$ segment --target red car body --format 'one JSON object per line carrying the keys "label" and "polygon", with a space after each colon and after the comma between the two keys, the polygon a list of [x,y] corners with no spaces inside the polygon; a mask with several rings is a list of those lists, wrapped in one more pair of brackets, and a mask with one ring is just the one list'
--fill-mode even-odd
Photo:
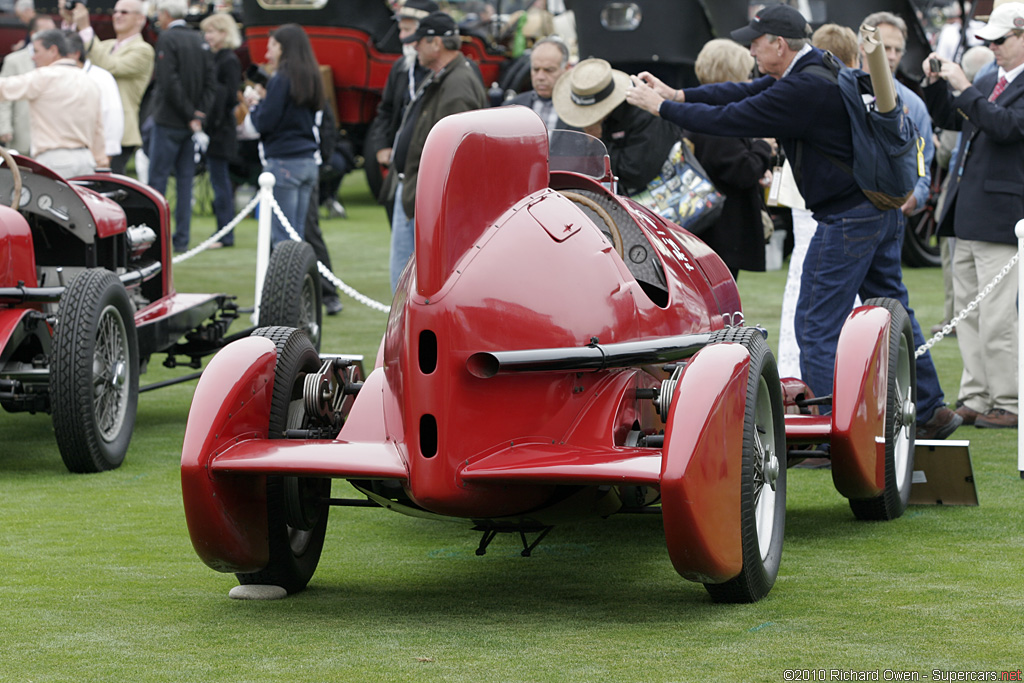
{"label": "red car body", "polygon": [[[704,583],[718,600],[757,600],[774,581],[784,516],[786,444],[831,443],[836,485],[851,498],[876,498],[885,488],[885,424],[891,312],[867,305],[852,313],[840,339],[833,413],[822,417],[785,400],[794,414],[783,415],[783,387],[758,330],[744,327],[737,287],[721,260],[700,240],[649,210],[608,190],[608,180],[550,168],[548,133],[537,116],[525,108],[509,107],[449,116],[432,129],[424,151],[417,196],[415,254],[400,282],[374,369],[362,384],[335,438],[307,438],[309,433],[270,433],[276,395],[297,395],[281,372],[281,343],[255,337],[237,342],[213,359],[197,388],[182,450],[182,485],[188,527],[196,552],[213,569],[238,573],[243,583],[271,583],[282,558],[274,539],[282,520],[273,488],[281,480],[347,479],[378,505],[417,516],[463,519],[485,533],[479,553],[498,531],[541,532],[562,521],[630,508],[626,501],[639,493],[642,507],[660,499],[670,557],[680,575]],[[750,486],[782,504],[772,503],[760,559],[744,538],[751,508]],[[802,393],[802,383],[787,379],[787,397]],[[716,586],[739,586],[743,590],[716,594]],[[617,224],[611,240],[602,214]],[[289,585],[289,591],[304,587],[308,574]],[[761,487],[749,480],[760,471]]]}

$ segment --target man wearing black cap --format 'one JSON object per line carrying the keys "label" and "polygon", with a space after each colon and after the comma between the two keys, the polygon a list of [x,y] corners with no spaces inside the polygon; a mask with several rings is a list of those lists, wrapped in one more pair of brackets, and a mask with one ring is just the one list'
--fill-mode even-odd
{"label": "man wearing black cap", "polygon": [[[376,115],[368,128],[363,155],[368,160],[375,160],[380,168],[387,168],[390,164],[393,144],[405,107],[429,71],[417,63],[415,47],[411,45],[403,45],[403,56],[394,63],[387,79]],[[408,0],[394,12],[400,41],[415,33],[421,19],[440,8],[434,0]],[[392,204],[384,201],[390,222],[392,216]]]}
{"label": "man wearing black cap", "polygon": [[[853,152],[850,122],[838,85],[806,69],[814,64],[826,68],[821,50],[811,47],[807,22],[797,10],[786,5],[772,5],[761,9],[748,26],[732,32],[732,39],[748,45],[764,76],[748,83],[715,84],[675,91],[647,72],[634,77],[627,101],[694,132],[735,137],[776,137],[797,172],[797,185],[819,225],[809,246],[804,265],[795,322],[796,336],[801,349],[801,372],[804,379],[817,396],[831,395],[837,342],[842,325],[858,294],[863,298],[888,297],[899,300],[910,314],[916,347],[925,341],[908,302],[908,293],[902,282],[901,252],[904,229],[903,216],[899,208],[883,211],[871,204],[848,172],[840,169],[829,156],[852,168]],[[963,422],[961,417],[945,406],[944,398],[930,354],[917,357],[917,439],[945,439]]]}
{"label": "man wearing black cap", "polygon": [[404,113],[395,141],[388,182],[396,182],[391,242],[390,271],[392,291],[397,289],[399,277],[413,251],[415,241],[414,214],[417,176],[422,152],[428,133],[436,122],[449,115],[486,107],[486,94],[479,76],[459,50],[461,39],[454,19],[442,12],[434,12],[422,19],[415,33],[403,39],[403,43],[415,45],[418,63],[430,72],[414,94]]}

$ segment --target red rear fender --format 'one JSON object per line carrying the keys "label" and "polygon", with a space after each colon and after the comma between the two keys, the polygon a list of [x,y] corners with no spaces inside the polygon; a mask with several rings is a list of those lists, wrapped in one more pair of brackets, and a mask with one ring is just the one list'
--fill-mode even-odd
{"label": "red rear fender", "polygon": [[212,360],[199,381],[188,418],[182,454],[182,491],[187,524],[194,548],[204,563],[217,570],[227,572],[251,572],[263,568],[268,560],[267,521],[265,477],[227,474],[211,476],[208,466],[218,453],[245,439],[266,439],[273,387],[276,353],[273,342],[263,337],[251,337],[231,343]]}

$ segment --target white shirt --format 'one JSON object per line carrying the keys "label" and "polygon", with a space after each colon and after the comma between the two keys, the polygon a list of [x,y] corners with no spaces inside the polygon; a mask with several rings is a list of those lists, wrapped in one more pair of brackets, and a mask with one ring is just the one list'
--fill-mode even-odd
{"label": "white shirt", "polygon": [[109,71],[97,66],[86,60],[84,68],[86,72],[99,87],[100,93],[101,116],[103,124],[105,143],[105,151],[109,158],[121,154],[121,143],[124,133],[124,113],[120,94],[116,80]]}
{"label": "white shirt", "polygon": [[999,67],[998,72],[998,78],[1006,77],[1007,84],[1012,83],[1014,79],[1020,75],[1024,69],[1024,61],[1022,63],[1010,71],[1006,71],[1003,67]]}

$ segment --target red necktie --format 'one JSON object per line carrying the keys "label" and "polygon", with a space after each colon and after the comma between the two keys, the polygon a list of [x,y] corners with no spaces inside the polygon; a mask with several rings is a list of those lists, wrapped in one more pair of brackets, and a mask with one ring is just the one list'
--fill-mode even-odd
{"label": "red necktie", "polygon": [[1005,76],[1000,78],[994,89],[988,99],[989,102],[994,102],[1005,89],[1008,83]]}

